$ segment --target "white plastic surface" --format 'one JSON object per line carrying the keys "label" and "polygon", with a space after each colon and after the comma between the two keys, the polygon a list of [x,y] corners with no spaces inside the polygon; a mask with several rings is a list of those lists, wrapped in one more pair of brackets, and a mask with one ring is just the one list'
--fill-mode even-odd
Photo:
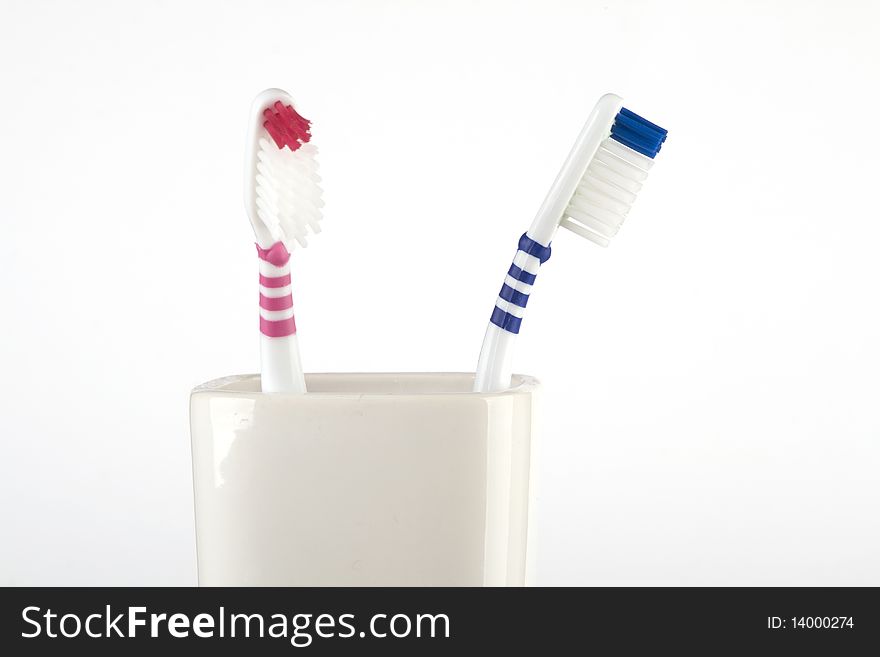
{"label": "white plastic surface", "polygon": [[[306,393],[306,386],[296,334],[282,337],[268,337],[261,334],[260,338],[261,354],[261,380],[264,392]],[[278,363],[286,363],[287,367],[278,367]]]}
{"label": "white plastic surface", "polygon": [[204,384],[191,393],[191,420],[199,579],[200,585],[301,586],[521,586],[532,581],[534,558],[533,430],[538,382],[529,377],[515,375],[512,388],[500,394],[472,393],[472,375],[454,373],[308,374],[309,394],[261,394],[259,376],[237,376]]}
{"label": "white plastic surface", "polygon": [[513,349],[516,335],[505,330],[490,322],[487,328],[480,354],[474,381],[474,391],[479,392],[488,392],[505,390],[510,387]]}

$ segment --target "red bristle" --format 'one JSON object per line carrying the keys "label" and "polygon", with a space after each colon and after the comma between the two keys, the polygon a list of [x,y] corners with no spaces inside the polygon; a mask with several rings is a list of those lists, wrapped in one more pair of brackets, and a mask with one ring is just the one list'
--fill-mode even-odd
{"label": "red bristle", "polygon": [[276,144],[279,149],[284,148],[285,141],[281,134],[279,134],[276,128],[271,122],[267,120],[263,123],[263,127],[265,128]]}
{"label": "red bristle", "polygon": [[263,114],[266,119],[263,125],[280,150],[286,145],[293,152],[311,139],[310,128],[310,122],[299,114],[289,105],[285,105],[280,101],[276,101],[272,108],[265,109]]}
{"label": "red bristle", "polygon": [[292,149],[295,143],[297,148],[299,146],[298,139],[298,134],[294,125],[287,120],[280,112],[275,117],[277,125],[286,138],[288,144]]}
{"label": "red bristle", "polygon": [[296,112],[296,110],[291,106],[284,107],[284,112],[290,121],[304,130],[307,130],[310,122]]}
{"label": "red bristle", "polygon": [[278,116],[270,110],[267,110],[268,114],[268,121],[280,136],[282,142],[279,147],[282,147],[289,142],[289,138],[288,132],[284,123],[280,121]]}
{"label": "red bristle", "polygon": [[309,141],[311,137],[310,132],[310,121],[309,121],[297,113],[295,109],[291,106],[286,107],[288,117],[299,130],[299,137],[304,143]]}

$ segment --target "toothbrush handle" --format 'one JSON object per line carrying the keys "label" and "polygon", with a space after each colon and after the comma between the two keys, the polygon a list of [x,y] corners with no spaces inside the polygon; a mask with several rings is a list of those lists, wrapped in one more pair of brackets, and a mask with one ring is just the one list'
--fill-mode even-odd
{"label": "toothbrush handle", "polygon": [[478,392],[487,392],[503,390],[510,387],[512,353],[513,343],[519,331],[525,308],[540,266],[550,257],[551,247],[543,245],[533,239],[526,233],[521,236],[516,253],[495,304],[484,339],[476,372],[474,390]]}
{"label": "toothbrush handle", "polygon": [[512,352],[515,339],[515,334],[500,328],[495,324],[490,322],[487,328],[480,354],[475,379],[474,392],[492,392],[504,390],[510,386]]}
{"label": "toothbrush handle", "polygon": [[306,386],[301,363],[296,333],[287,336],[277,337],[269,337],[261,334],[261,391],[266,392],[281,392],[302,394],[306,392]]}
{"label": "toothbrush handle", "polygon": [[259,279],[260,287],[259,303],[260,309],[261,353],[261,384],[263,392],[283,392],[304,393],[306,389],[296,335],[296,324],[294,319],[289,260],[291,255],[280,241],[265,249],[257,245],[260,273]]}

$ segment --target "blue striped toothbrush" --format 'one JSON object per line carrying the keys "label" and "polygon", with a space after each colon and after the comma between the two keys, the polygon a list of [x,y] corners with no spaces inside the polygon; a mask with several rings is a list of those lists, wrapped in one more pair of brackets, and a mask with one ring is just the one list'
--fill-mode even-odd
{"label": "blue striped toothbrush", "polygon": [[482,346],[476,373],[474,390],[480,392],[504,390],[510,386],[512,350],[539,267],[551,257],[550,245],[558,227],[562,226],[602,246],[607,246],[623,222],[667,135],[667,131],[622,107],[622,98],[613,94],[607,94],[599,99],[528,231],[520,239],[517,251],[495,304]]}

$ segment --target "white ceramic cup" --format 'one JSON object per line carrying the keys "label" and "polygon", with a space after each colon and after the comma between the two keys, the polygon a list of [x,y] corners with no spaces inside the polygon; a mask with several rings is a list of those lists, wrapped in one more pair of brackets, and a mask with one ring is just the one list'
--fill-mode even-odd
{"label": "white ceramic cup", "polygon": [[517,375],[510,390],[497,393],[472,393],[473,374],[443,373],[307,374],[308,394],[261,393],[258,375],[233,376],[203,384],[191,393],[191,423],[199,582],[203,585],[302,586],[519,586],[530,581],[533,560],[531,514],[535,494],[529,478],[533,460],[532,431],[537,380]]}

